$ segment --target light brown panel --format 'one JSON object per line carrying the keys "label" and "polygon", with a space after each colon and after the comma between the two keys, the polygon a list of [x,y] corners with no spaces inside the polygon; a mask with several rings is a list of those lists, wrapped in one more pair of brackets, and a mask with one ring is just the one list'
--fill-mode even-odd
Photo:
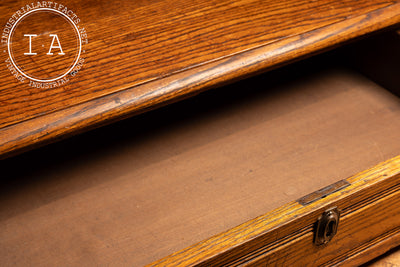
{"label": "light brown panel", "polygon": [[[76,153],[49,165],[44,157],[28,158],[43,167],[32,171],[21,162],[17,162],[15,173],[25,173],[26,178],[16,175],[11,180],[23,182],[11,190],[5,186],[0,195],[0,238],[2,246],[0,257],[4,265],[121,265],[139,266],[147,264],[271,211],[266,215],[256,220],[257,228],[251,222],[178,254],[159,263],[195,262],[215,256],[284,222],[294,213],[285,213],[294,207],[299,211],[313,211],[312,215],[304,219],[305,242],[310,239],[310,224],[318,215],[319,203],[303,209],[294,203],[274,211],[282,205],[397,155],[400,150],[398,135],[400,128],[400,100],[363,77],[345,70],[318,73],[278,86],[271,93],[267,79],[257,84],[264,89],[254,96],[202,113],[207,107],[207,102],[199,106],[199,116],[194,114],[185,120],[169,124],[159,131],[152,131],[110,147],[100,142],[88,156],[81,156],[80,146],[76,146]],[[352,184],[351,190],[369,180],[348,179]],[[278,231],[282,237],[299,224],[292,224],[291,228]],[[284,212],[287,216],[272,222],[269,218],[280,217]],[[104,136],[105,144],[113,136]],[[272,238],[279,238],[274,231]]]}
{"label": "light brown panel", "polygon": [[[0,71],[0,153],[6,155],[73,133],[131,115],[203,90],[215,85],[258,72],[338,44],[361,35],[398,23],[400,19],[400,4],[396,1],[381,0],[377,1],[337,1],[333,0],[315,1],[269,1],[249,0],[233,1],[158,1],[143,0],[139,1],[125,1],[117,4],[111,1],[63,1],[63,4],[77,13],[88,34],[89,42],[85,56],[86,62],[80,73],[65,86],[52,89],[37,89],[18,83],[3,63]],[[0,6],[1,21],[6,21],[13,13],[24,5],[26,1],[1,1]],[[6,53],[0,52],[1,62],[6,61]]]}

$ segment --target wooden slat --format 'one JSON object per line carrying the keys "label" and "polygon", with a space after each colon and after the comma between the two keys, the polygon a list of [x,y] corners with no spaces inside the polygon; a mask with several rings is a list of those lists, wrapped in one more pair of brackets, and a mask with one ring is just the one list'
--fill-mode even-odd
{"label": "wooden slat", "polygon": [[[130,115],[182,98],[222,83],[258,72],[338,44],[361,35],[398,23],[400,19],[400,4],[396,1],[381,0],[377,1],[336,1],[332,0],[316,1],[262,1],[256,0],[226,1],[167,1],[128,1],[116,4],[109,1],[84,2],[71,0],[63,3],[78,14],[89,38],[85,56],[87,60],[82,71],[65,86],[51,89],[38,89],[19,84],[4,66],[0,72],[0,154],[6,156],[31,147]],[[0,5],[1,19],[5,21],[26,2],[22,1],[2,1]],[[7,59],[5,53],[0,53],[2,62]]]}

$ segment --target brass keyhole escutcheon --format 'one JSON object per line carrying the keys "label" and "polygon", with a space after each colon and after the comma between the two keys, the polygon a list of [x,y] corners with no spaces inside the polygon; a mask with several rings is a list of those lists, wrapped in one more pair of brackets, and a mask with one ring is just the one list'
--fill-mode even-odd
{"label": "brass keyhole escutcheon", "polygon": [[314,244],[316,245],[320,245],[327,244],[336,235],[338,227],[339,222],[340,214],[339,210],[335,207],[325,211],[318,219],[314,236]]}

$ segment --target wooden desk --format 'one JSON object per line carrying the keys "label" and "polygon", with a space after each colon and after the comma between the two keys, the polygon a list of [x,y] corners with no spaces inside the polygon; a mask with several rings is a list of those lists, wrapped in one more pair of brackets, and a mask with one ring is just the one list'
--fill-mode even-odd
{"label": "wooden desk", "polygon": [[[116,5],[101,1],[95,6],[71,1],[65,4],[78,13],[89,37],[86,62],[81,72],[63,87],[38,91],[18,83],[4,67],[1,71],[2,112],[1,149],[4,158],[52,141],[203,92],[195,97],[52,145],[3,160],[0,164],[3,174],[0,201],[0,257],[5,265],[185,265],[308,265],[359,264],[379,255],[399,244],[399,152],[400,106],[398,98],[344,63],[354,51],[330,54],[297,63],[243,81],[239,80],[342,44],[346,41],[398,23],[400,5],[396,2],[339,1],[227,2],[141,1]],[[338,232],[328,244],[320,246],[313,244],[317,219],[332,206],[341,210]],[[0,7],[7,19],[22,3],[3,2]],[[227,83],[232,84],[208,92],[204,91]],[[312,192],[312,197],[300,199]],[[369,41],[360,45],[368,48]]]}

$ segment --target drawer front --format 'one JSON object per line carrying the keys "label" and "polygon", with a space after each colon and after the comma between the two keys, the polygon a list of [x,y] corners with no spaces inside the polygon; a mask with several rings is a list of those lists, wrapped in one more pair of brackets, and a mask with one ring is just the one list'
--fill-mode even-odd
{"label": "drawer front", "polygon": [[[367,261],[386,251],[400,243],[400,208],[398,204],[400,200],[400,157],[396,157],[369,170],[356,175],[345,180],[349,185],[332,193],[324,194],[311,203],[303,205],[296,201],[228,231],[154,263],[153,266],[163,265],[230,266],[257,266],[262,265],[275,266],[293,266],[320,265],[333,266],[339,264],[359,264]],[[314,244],[317,221],[324,211],[335,206],[340,210],[340,217],[336,235],[327,243],[323,245]]]}

